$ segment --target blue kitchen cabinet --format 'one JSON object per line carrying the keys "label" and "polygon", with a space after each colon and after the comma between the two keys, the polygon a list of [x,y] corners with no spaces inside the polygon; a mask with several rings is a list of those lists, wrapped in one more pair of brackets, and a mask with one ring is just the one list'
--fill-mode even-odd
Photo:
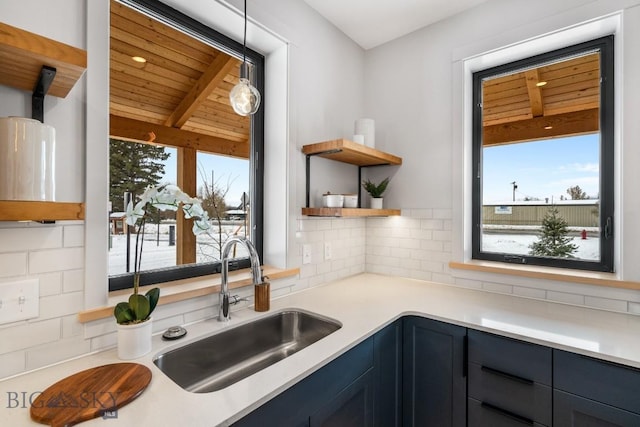
{"label": "blue kitchen cabinet", "polygon": [[636,427],[640,426],[640,370],[601,360],[560,350],[554,350],[554,392],[553,396],[554,408],[554,426],[559,427]]}
{"label": "blue kitchen cabinet", "polygon": [[236,422],[234,426],[259,426],[298,427],[307,426],[316,427],[327,426],[335,427],[400,426],[401,416],[399,408],[401,397],[400,359],[401,351],[401,320],[390,325],[271,400]]}
{"label": "blue kitchen cabinet", "polygon": [[466,413],[467,391],[465,345],[467,330],[462,327],[423,318],[410,316],[404,318],[403,331],[403,425],[421,427],[466,427]]}
{"label": "blue kitchen cabinet", "polygon": [[547,347],[470,329],[468,335],[468,427],[496,427],[516,425],[551,426],[552,414],[552,350]]}

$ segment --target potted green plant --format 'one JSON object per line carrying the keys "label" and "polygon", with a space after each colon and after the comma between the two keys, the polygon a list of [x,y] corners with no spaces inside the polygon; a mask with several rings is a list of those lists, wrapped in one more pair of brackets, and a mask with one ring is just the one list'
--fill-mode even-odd
{"label": "potted green plant", "polygon": [[389,176],[377,184],[367,179],[362,182],[363,188],[370,194],[371,198],[371,202],[370,207],[373,209],[382,209],[383,201],[382,195],[385,192],[390,181]]}
{"label": "potted green plant", "polygon": [[207,212],[203,210],[201,200],[189,196],[178,187],[174,185],[162,185],[155,187],[148,187],[135,206],[130,201],[126,210],[126,223],[130,226],[137,226],[134,259],[133,293],[126,302],[119,302],[114,309],[114,313],[118,326],[118,356],[122,359],[134,359],[148,353],[151,349],[151,342],[152,322],[151,315],[157,305],[160,294],[159,288],[152,288],[144,294],[139,293],[140,279],[140,271],[144,238],[144,228],[151,210],[170,210],[175,211],[182,207],[186,219],[195,219],[192,231],[197,235],[209,230],[210,226]]}

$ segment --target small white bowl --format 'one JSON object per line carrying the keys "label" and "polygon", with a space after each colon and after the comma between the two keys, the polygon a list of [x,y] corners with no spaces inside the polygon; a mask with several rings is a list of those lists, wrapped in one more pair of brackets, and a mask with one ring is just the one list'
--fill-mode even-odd
{"label": "small white bowl", "polygon": [[357,208],[358,206],[358,195],[356,194],[344,194],[344,201],[343,203],[345,208]]}
{"label": "small white bowl", "polygon": [[339,208],[343,207],[344,198],[343,195],[337,194],[327,194],[323,195],[323,205],[324,207],[333,208]]}

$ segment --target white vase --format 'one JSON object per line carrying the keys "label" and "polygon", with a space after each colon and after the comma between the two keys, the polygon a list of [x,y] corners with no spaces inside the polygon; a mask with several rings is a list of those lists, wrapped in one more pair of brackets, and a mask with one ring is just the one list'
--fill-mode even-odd
{"label": "white vase", "polygon": [[375,148],[375,120],[368,118],[363,118],[361,119],[357,119],[354,124],[354,134],[360,135],[364,135],[364,144],[369,147]]}
{"label": "white vase", "polygon": [[371,200],[370,205],[371,209],[382,209],[383,207],[383,198],[371,198]]}
{"label": "white vase", "polygon": [[152,345],[152,317],[141,323],[126,325],[117,324],[117,345],[118,357],[123,360],[135,359],[143,356],[151,351]]}

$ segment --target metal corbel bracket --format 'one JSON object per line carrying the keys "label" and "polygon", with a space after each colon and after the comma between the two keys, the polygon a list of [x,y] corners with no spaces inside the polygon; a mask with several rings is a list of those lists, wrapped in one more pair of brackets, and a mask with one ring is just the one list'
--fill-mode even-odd
{"label": "metal corbel bracket", "polygon": [[56,68],[43,65],[39,77],[33,90],[32,101],[32,118],[44,123],[44,99],[53,81],[56,74]]}

